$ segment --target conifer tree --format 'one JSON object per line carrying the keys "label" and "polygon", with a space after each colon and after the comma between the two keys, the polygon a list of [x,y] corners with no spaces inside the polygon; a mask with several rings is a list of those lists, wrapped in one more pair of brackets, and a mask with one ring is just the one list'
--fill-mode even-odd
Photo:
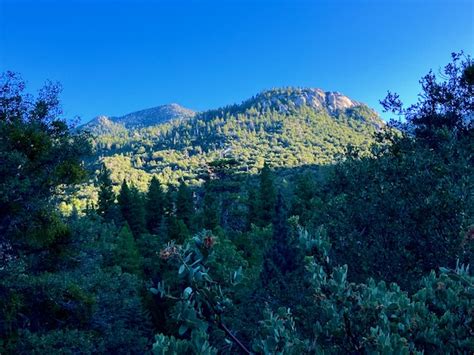
{"label": "conifer tree", "polygon": [[194,212],[193,200],[193,196],[191,191],[187,185],[182,180],[177,191],[176,200],[176,215],[177,219],[182,221],[189,229],[192,227],[192,220]]}
{"label": "conifer tree", "polygon": [[175,215],[175,205],[174,200],[175,190],[173,186],[168,186],[167,190],[165,194],[164,203],[163,207],[164,215],[168,218],[169,218]]}
{"label": "conifer tree", "polygon": [[127,222],[134,236],[136,237],[145,231],[145,223],[146,225],[144,202],[141,194],[136,187],[129,187],[124,179],[118,198],[120,208],[124,222]]}
{"label": "conifer tree", "polygon": [[275,208],[276,195],[275,190],[272,171],[271,170],[267,163],[265,163],[261,171],[260,176],[260,183],[258,201],[259,204],[257,213],[258,217],[258,221],[259,226],[265,226],[272,222]]}
{"label": "conifer tree", "polygon": [[135,274],[140,275],[142,271],[141,269],[140,256],[136,243],[131,230],[127,222],[121,229],[117,237],[117,248],[115,253],[117,261],[117,265],[120,265],[123,271],[126,272]]}
{"label": "conifer tree", "polygon": [[248,191],[247,204],[247,227],[250,231],[252,224],[258,224],[259,222],[259,218],[258,214],[259,208],[258,194],[256,188],[254,187],[250,187]]}
{"label": "conifer tree", "polygon": [[214,190],[213,192],[210,186],[211,182],[207,181],[204,187],[205,193],[203,201],[203,207],[202,224],[205,229],[212,230],[219,225],[219,217],[217,200]]}
{"label": "conifer tree", "polygon": [[122,216],[123,220],[128,222],[131,218],[131,213],[130,209],[131,203],[131,192],[129,187],[125,179],[124,179],[122,183],[118,198],[118,202]]}
{"label": "conifer tree", "polygon": [[146,230],[146,223],[145,206],[143,197],[141,193],[136,186],[132,186],[130,189],[131,197],[130,214],[130,218],[128,222],[130,226],[131,232],[132,230],[134,236],[137,237]]}
{"label": "conifer tree", "polygon": [[103,163],[102,165],[98,177],[99,192],[98,193],[98,204],[97,211],[100,216],[109,221],[113,219],[115,214],[115,195],[113,191],[113,186],[112,181],[110,175],[110,170]]}
{"label": "conifer tree", "polygon": [[273,244],[266,254],[264,261],[263,276],[261,280],[265,282],[274,279],[279,279],[289,272],[294,271],[298,264],[298,248],[289,231],[286,207],[281,192],[279,192],[276,201],[273,219]]}
{"label": "conifer tree", "polygon": [[157,233],[160,227],[164,213],[164,193],[159,181],[156,177],[153,177],[150,183],[148,191],[146,198],[146,219],[148,231],[151,233]]}

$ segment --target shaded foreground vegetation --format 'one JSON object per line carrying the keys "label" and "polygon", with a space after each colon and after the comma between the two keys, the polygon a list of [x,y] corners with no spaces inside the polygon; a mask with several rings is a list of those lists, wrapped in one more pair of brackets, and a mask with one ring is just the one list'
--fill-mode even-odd
{"label": "shaded foreground vegetation", "polygon": [[58,211],[58,198],[87,177],[82,161],[90,151],[89,136],[71,130],[59,116],[56,85],[48,85],[35,99],[23,93],[24,83],[13,73],[4,74],[0,88],[0,353],[127,353],[186,354],[247,353],[278,354],[325,353],[472,353],[474,346],[474,280],[471,269],[474,249],[473,208],[473,148],[474,68],[470,59],[454,54],[452,63],[445,68],[441,82],[431,73],[422,79],[423,95],[418,103],[405,109],[393,93],[383,101],[384,107],[401,115],[403,120],[377,132],[371,151],[348,148],[345,157],[321,178],[317,168],[302,170],[264,165],[256,177],[241,171],[238,159],[230,157],[210,161],[201,186],[165,185],[153,177],[144,193],[131,182],[124,180],[117,194],[108,169],[103,165],[97,178],[98,202],[65,218]]}

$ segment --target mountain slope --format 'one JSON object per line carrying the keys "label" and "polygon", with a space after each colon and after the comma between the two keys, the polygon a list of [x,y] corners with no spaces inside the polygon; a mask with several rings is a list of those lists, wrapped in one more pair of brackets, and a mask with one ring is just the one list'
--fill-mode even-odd
{"label": "mountain slope", "polygon": [[175,183],[184,177],[192,183],[199,183],[209,162],[225,157],[237,158],[241,172],[254,173],[260,169],[265,161],[275,167],[288,167],[331,164],[350,144],[366,151],[372,142],[373,133],[385,125],[375,112],[365,105],[336,92],[325,92],[319,89],[298,89],[288,88],[265,91],[241,103],[196,114],[188,113],[187,119],[173,120],[162,120],[160,124],[150,125],[153,121],[147,120],[146,110],[109,121],[100,122],[101,127],[109,127],[95,138],[97,157],[112,169],[114,181],[118,182],[125,178],[144,189],[153,173],[164,183]]}
{"label": "mountain slope", "polygon": [[196,113],[191,110],[174,103],[170,104],[159,106],[130,113],[123,116],[116,117],[98,116],[82,126],[82,128],[90,131],[94,134],[100,135],[105,134],[113,134],[124,130],[125,129],[133,129],[146,127],[164,123],[174,120],[184,120],[194,117]]}

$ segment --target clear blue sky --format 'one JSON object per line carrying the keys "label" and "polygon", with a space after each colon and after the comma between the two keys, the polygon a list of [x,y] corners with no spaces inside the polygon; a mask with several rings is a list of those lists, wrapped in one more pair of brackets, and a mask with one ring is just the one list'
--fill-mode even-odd
{"label": "clear blue sky", "polygon": [[379,101],[388,89],[399,92],[408,102],[414,100],[419,90],[418,79],[431,68],[438,69],[449,61],[451,52],[461,50],[472,55],[474,47],[474,1],[467,0],[333,1],[306,0],[270,1],[180,1],[34,0],[0,0],[0,70],[13,70],[22,74],[34,91],[47,79],[61,82],[64,88],[62,99],[65,113],[69,118],[78,115],[87,120],[99,114],[117,115],[174,101],[195,110],[203,110],[241,101],[264,89],[285,86],[319,87],[325,90],[339,91],[380,111]]}

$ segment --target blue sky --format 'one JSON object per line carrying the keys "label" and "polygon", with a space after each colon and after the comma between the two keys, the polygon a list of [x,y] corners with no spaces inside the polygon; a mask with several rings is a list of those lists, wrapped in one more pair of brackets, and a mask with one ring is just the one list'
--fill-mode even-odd
{"label": "blue sky", "polygon": [[379,101],[389,89],[400,93],[406,101],[414,101],[419,90],[418,79],[431,68],[437,70],[450,61],[450,52],[462,50],[472,55],[474,47],[474,1],[466,0],[386,1],[382,0],[322,1],[315,0],[187,1],[37,0],[0,0],[0,69],[20,72],[34,92],[47,79],[61,82],[64,88],[62,98],[65,114],[69,117],[79,116],[85,121],[99,114],[118,115],[171,102],[176,102],[192,109],[203,110],[241,101],[264,89],[285,86],[316,87],[331,91],[339,91],[380,111]]}

